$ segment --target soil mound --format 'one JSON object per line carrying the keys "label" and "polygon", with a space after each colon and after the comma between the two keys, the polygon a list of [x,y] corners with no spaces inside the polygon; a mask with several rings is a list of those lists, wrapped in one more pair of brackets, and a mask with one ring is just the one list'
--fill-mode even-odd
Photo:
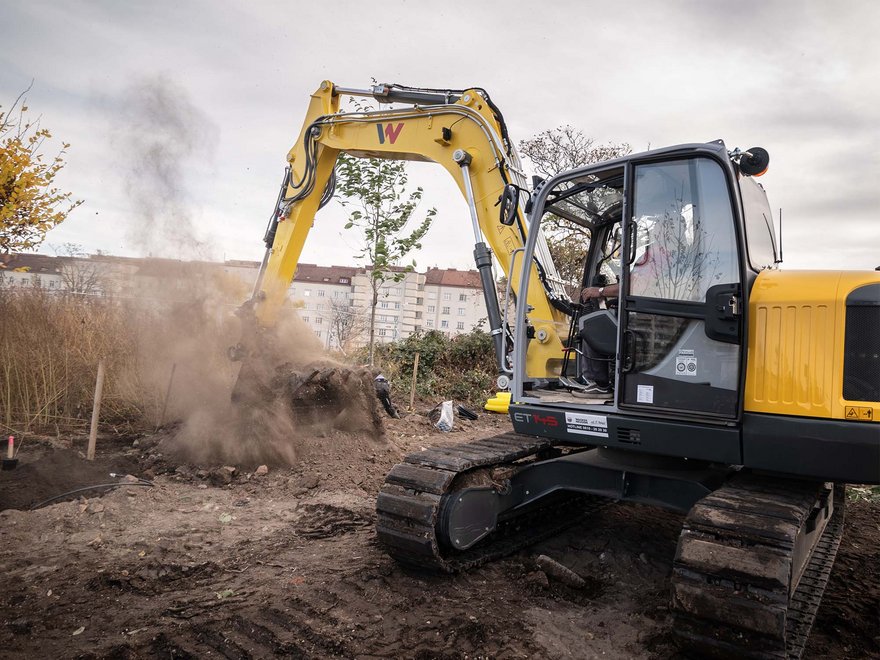
{"label": "soil mound", "polygon": [[[96,485],[117,482],[117,478],[111,477],[110,473],[139,475],[137,463],[123,456],[98,457],[93,461],[84,460],[75,450],[55,449],[29,462],[26,455],[22,457],[22,463],[14,470],[0,472],[0,509],[28,509],[49,499],[69,491]],[[95,489],[72,494],[51,502],[71,500],[81,496],[96,497],[108,489]]]}

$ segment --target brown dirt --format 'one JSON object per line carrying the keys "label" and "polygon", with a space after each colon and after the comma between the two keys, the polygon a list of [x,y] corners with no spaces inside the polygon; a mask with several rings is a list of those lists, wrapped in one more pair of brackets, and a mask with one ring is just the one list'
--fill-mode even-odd
{"label": "brown dirt", "polygon": [[[483,415],[473,424],[459,420],[451,434],[436,433],[424,417],[412,415],[387,422],[387,434],[379,440],[329,428],[303,445],[295,468],[271,467],[266,477],[242,469],[228,485],[216,486],[211,474],[219,465],[177,465],[161,453],[163,436],[138,439],[138,444],[102,442],[102,471],[119,461],[140,460],[140,475],[154,478],[154,488],[123,487],[100,497],[64,502],[33,511],[9,510],[0,513],[0,562],[2,566],[0,657],[126,658],[283,657],[523,658],[532,657],[613,658],[678,658],[668,613],[668,578],[682,517],[640,505],[614,505],[587,522],[517,555],[460,576],[427,575],[400,568],[377,547],[373,530],[375,495],[386,473],[406,452],[437,443],[471,439],[509,430],[506,417]],[[805,657],[880,657],[877,617],[880,588],[880,505],[855,501],[848,510],[846,535]],[[69,452],[34,442],[23,447],[18,475],[55,474],[60,481],[39,488],[42,499],[74,486],[60,476],[103,477],[82,467],[80,439]],[[547,580],[534,564],[537,554],[547,554],[585,577],[586,586],[579,591]],[[11,494],[31,487],[13,472],[0,473],[0,502],[28,502]]]}

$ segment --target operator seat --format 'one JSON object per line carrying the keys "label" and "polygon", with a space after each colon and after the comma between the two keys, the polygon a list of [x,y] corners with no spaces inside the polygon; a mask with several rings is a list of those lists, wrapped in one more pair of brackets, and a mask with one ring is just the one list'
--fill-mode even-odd
{"label": "operator seat", "polygon": [[617,348],[617,334],[618,330],[616,317],[609,309],[601,309],[582,316],[579,321],[579,338],[598,354],[609,356],[615,356]]}

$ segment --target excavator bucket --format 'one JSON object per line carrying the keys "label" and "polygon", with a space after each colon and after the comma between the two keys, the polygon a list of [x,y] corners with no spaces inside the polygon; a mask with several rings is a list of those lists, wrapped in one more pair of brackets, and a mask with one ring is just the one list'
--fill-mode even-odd
{"label": "excavator bucket", "polygon": [[299,364],[287,360],[269,332],[261,330],[246,334],[243,342],[230,350],[230,357],[241,360],[241,367],[231,395],[234,404],[243,408],[281,408],[286,410],[298,428],[333,429],[349,432],[366,433],[377,436],[384,432],[381,404],[392,417],[397,415],[390,398],[390,387],[384,377],[377,377],[370,368],[339,364],[329,360],[320,360]]}

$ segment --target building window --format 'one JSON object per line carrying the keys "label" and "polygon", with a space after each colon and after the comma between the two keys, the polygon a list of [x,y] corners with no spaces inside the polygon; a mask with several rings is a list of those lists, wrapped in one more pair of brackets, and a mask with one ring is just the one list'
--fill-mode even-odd
{"label": "building window", "polygon": [[458,316],[464,316],[465,314],[465,308],[459,307],[458,310]]}
{"label": "building window", "polygon": [[442,309],[442,314],[446,315],[450,314],[450,307],[446,306],[445,305]]}
{"label": "building window", "polygon": [[415,314],[415,319],[421,319],[422,317],[422,312],[420,311],[416,311]]}
{"label": "building window", "polygon": [[435,313],[436,307],[433,305],[429,305],[427,308],[428,313]]}
{"label": "building window", "polygon": [[54,280],[50,280],[49,283],[49,287],[50,289],[54,289],[56,285],[56,281]]}
{"label": "building window", "polygon": [[434,324],[433,319],[427,319],[426,322],[426,327],[431,328],[432,328]]}
{"label": "building window", "polygon": [[379,303],[379,307],[383,309],[387,309],[390,307],[390,303],[387,301],[383,301]]}
{"label": "building window", "polygon": [[396,309],[400,309],[401,307],[401,303],[399,302],[395,302],[394,304],[394,308]]}
{"label": "building window", "polygon": [[386,336],[386,329],[382,328],[378,329],[378,336],[379,336],[383,337]]}
{"label": "building window", "polygon": [[311,295],[311,290],[309,289],[305,289],[303,293],[304,297],[310,297]]}
{"label": "building window", "polygon": [[421,297],[417,297],[416,299],[416,303],[417,305],[421,305],[424,303],[424,299]]}
{"label": "building window", "polygon": [[322,325],[323,322],[323,318],[321,317],[316,317],[315,322],[316,325]]}
{"label": "building window", "polygon": [[464,322],[457,322],[457,329],[460,330],[464,330],[465,326]]}
{"label": "building window", "polygon": [[443,294],[443,299],[446,300],[451,300],[451,293],[447,292]]}
{"label": "building window", "polygon": [[310,319],[310,317],[308,316],[303,316],[302,318],[304,322],[309,323]]}
{"label": "building window", "polygon": [[441,328],[448,328],[449,326],[449,322],[446,320],[442,320],[441,323]]}
{"label": "building window", "polygon": [[320,338],[322,337],[322,332],[319,330],[314,332],[318,338]]}
{"label": "building window", "polygon": [[465,302],[467,299],[467,294],[459,294],[459,301],[461,302]]}
{"label": "building window", "polygon": [[325,297],[325,290],[321,289],[320,288],[317,292],[318,297]]}
{"label": "building window", "polygon": [[350,280],[347,278],[340,278],[339,281],[342,284],[348,284]]}

